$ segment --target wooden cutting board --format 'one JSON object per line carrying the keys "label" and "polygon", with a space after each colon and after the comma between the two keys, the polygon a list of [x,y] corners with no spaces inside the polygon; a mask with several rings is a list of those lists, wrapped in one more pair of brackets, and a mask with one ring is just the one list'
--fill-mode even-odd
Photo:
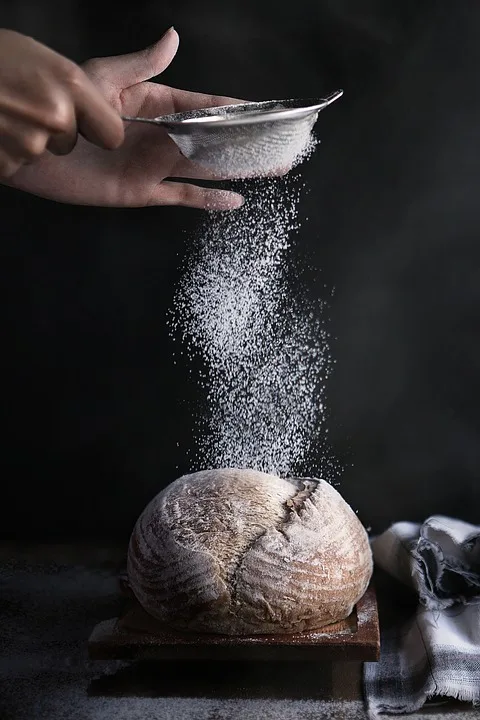
{"label": "wooden cutting board", "polygon": [[123,616],[101,622],[94,629],[88,641],[88,648],[91,659],[100,660],[113,659],[168,660],[289,661],[355,662],[378,661],[380,646],[378,612],[374,590],[371,586],[347,619],[316,632],[282,635],[229,636],[208,634],[183,633],[166,628],[149,616],[136,602],[132,603]]}

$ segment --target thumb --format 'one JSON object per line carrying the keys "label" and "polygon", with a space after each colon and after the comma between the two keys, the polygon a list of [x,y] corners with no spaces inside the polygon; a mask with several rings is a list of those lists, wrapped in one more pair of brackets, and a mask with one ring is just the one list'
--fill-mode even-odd
{"label": "thumb", "polygon": [[92,74],[102,76],[108,66],[108,82],[122,89],[150,79],[165,71],[175,57],[179,44],[179,36],[175,29],[171,26],[156,43],[140,51],[122,55],[98,59],[86,62],[88,74],[89,69]]}

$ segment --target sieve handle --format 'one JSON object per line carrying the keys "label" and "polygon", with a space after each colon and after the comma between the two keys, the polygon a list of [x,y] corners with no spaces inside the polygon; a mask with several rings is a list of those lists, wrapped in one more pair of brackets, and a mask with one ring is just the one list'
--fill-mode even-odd
{"label": "sieve handle", "polygon": [[126,122],[138,122],[147,123],[159,126],[163,126],[164,123],[161,119],[155,118],[136,117],[128,116],[121,116],[121,119]]}

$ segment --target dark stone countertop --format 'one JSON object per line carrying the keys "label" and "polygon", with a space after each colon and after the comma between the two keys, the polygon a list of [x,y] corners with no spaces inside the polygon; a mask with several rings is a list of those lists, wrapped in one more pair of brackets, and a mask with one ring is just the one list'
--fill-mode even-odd
{"label": "dark stone countertop", "polygon": [[[366,717],[361,702],[332,702],[324,699],[311,674],[296,666],[243,663],[217,665],[213,663],[163,663],[91,662],[87,655],[87,641],[93,627],[101,620],[117,615],[122,603],[116,580],[124,552],[117,549],[62,546],[29,548],[3,545],[0,549],[0,684],[0,719],[5,720],[298,720],[361,720]],[[466,705],[451,703],[430,708],[409,718],[433,716],[438,720],[472,720],[479,712]]]}

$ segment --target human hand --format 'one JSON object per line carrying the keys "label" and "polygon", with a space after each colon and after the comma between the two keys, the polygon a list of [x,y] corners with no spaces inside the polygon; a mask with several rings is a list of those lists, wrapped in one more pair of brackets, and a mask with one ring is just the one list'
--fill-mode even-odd
{"label": "human hand", "polygon": [[[103,206],[134,207],[157,205],[179,205],[202,209],[225,210],[236,208],[242,204],[243,198],[238,194],[217,189],[204,188],[190,183],[166,181],[167,178],[219,180],[206,170],[198,167],[182,156],[176,145],[162,128],[140,123],[132,123],[126,127],[123,146],[111,154],[80,138],[73,152],[66,157],[44,156],[34,165],[21,169],[13,179],[14,186],[47,198],[67,203]],[[148,81],[162,72],[169,66],[178,49],[179,37],[172,27],[156,44],[142,51],[127,55],[89,60],[84,67],[86,74],[119,115],[154,117],[165,114],[238,102],[230,98],[206,95],[179,90]]]}
{"label": "human hand", "polygon": [[7,178],[12,176],[21,166],[34,160],[48,149],[57,154],[65,154],[71,151],[76,144],[78,130],[91,142],[102,147],[114,149],[122,143],[124,135],[123,123],[116,112],[77,65],[29,37],[10,30],[0,28],[0,177]]}

